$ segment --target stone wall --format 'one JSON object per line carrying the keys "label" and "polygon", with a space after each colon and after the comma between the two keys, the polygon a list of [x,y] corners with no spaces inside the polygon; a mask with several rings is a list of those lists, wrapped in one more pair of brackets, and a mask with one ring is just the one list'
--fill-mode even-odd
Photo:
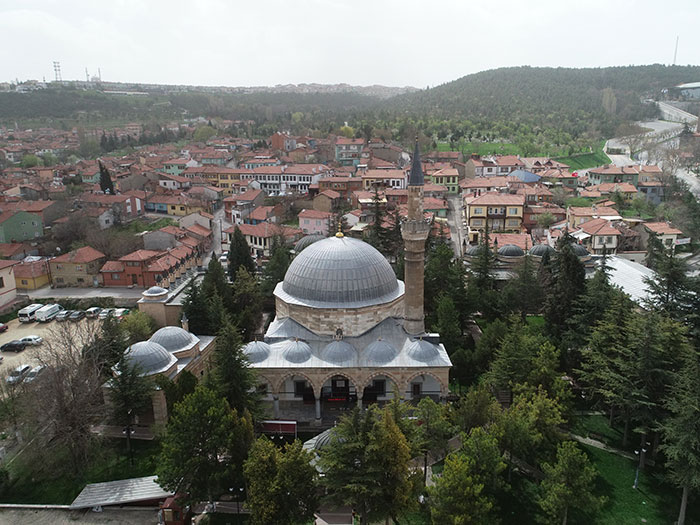
{"label": "stone wall", "polygon": [[[276,313],[278,318],[290,317],[308,329],[319,335],[335,335],[338,328],[342,328],[344,336],[358,336],[390,317],[402,318],[404,314],[404,297],[402,296],[391,302],[362,308],[346,308],[328,309],[314,308],[287,303],[276,296]],[[342,324],[338,320],[342,318]]]}

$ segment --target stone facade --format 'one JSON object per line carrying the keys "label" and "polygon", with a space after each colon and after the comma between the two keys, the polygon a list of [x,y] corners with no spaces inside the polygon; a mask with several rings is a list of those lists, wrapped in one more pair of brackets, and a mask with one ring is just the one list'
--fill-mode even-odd
{"label": "stone facade", "polygon": [[316,308],[287,303],[276,296],[276,314],[278,318],[290,317],[308,329],[319,335],[335,335],[338,328],[342,328],[344,335],[349,337],[360,335],[375,326],[388,317],[402,317],[404,313],[404,299],[402,295],[393,301],[387,303],[360,308]]}

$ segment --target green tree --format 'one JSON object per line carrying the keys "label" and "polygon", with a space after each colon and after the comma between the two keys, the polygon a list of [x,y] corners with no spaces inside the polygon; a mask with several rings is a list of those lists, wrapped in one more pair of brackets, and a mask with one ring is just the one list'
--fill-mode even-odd
{"label": "green tree", "polygon": [[663,443],[661,447],[666,459],[669,477],[673,484],[682,489],[682,495],[677,525],[684,525],[689,493],[700,488],[700,380],[700,355],[696,348],[686,344],[677,349],[682,358],[682,364],[675,376],[671,390],[665,402],[665,407],[671,415],[662,424]]}
{"label": "green tree", "polygon": [[102,321],[98,335],[92,343],[86,349],[87,354],[93,354],[95,362],[100,363],[104,370],[109,370],[116,365],[123,355],[125,350],[130,345],[128,337],[120,322],[115,317],[109,317]]}
{"label": "green tree", "polygon": [[[131,425],[133,418],[144,412],[151,404],[151,395],[154,389],[154,382],[148,377],[144,376],[139,365],[131,362],[123,356],[117,364],[114,376],[110,381],[109,398],[111,406],[112,418],[117,425],[124,426]],[[127,432],[127,452],[131,458],[131,435]]]}
{"label": "green tree", "polygon": [[149,339],[156,330],[156,324],[154,319],[147,314],[139,310],[132,310],[121,322],[121,326],[128,338],[128,343],[131,344]]}
{"label": "green tree", "polygon": [[278,236],[273,238],[271,249],[271,256],[263,270],[262,281],[262,288],[263,294],[267,297],[272,297],[273,292],[276,285],[283,280],[291,261],[290,252],[283,239]]}
{"label": "green tree", "polygon": [[495,502],[492,497],[484,493],[485,482],[479,475],[479,469],[475,459],[462,452],[458,452],[446,456],[442,476],[435,478],[435,485],[429,488],[431,518],[434,525],[466,525],[471,524],[494,523],[496,519],[493,513]]}
{"label": "green tree", "polygon": [[440,334],[440,340],[444,345],[450,355],[457,351],[464,346],[460,321],[459,314],[451,297],[446,294],[442,294],[438,297],[436,314],[437,320],[435,327],[436,331]]}
{"label": "green tree", "polygon": [[263,304],[263,298],[258,284],[254,277],[244,268],[240,266],[233,288],[233,309],[237,326],[240,327],[244,340],[248,341],[252,340],[259,331],[262,320]]}
{"label": "green tree", "polygon": [[199,142],[206,142],[210,139],[215,136],[217,132],[212,126],[208,125],[204,125],[199,127],[196,129],[193,137],[194,141]]}
{"label": "green tree", "polygon": [[205,274],[201,284],[201,291],[207,299],[211,299],[216,293],[220,296],[226,309],[231,314],[233,310],[232,295],[232,288],[228,281],[226,274],[221,264],[216,257],[212,257],[209,263]]}
{"label": "green tree", "polygon": [[437,404],[430,397],[425,397],[419,401],[415,413],[418,423],[414,438],[416,451],[422,453],[424,460],[424,483],[427,483],[427,470],[429,453],[437,457],[444,455],[447,451],[448,441],[454,434],[453,428],[446,416],[446,412],[444,406]]}
{"label": "green tree", "polygon": [[489,245],[489,237],[487,231],[483,237],[478,249],[476,256],[472,258],[467,277],[467,295],[470,310],[480,312],[483,317],[488,320],[495,320],[500,314],[500,310],[498,306],[498,295],[496,291],[495,270],[496,257]]}
{"label": "green tree", "polygon": [[403,510],[409,508],[412,493],[409,472],[410,449],[405,437],[402,433],[389,410],[384,410],[379,418],[376,407],[361,411],[357,408],[341,419],[333,431],[333,437],[327,447],[321,451],[319,464],[324,473],[321,482],[326,491],[328,500],[332,503],[351,506],[359,513],[361,525],[368,525],[371,520],[394,518]]}
{"label": "green tree", "polygon": [[576,509],[584,511],[588,514],[595,512],[603,503],[603,499],[594,496],[594,482],[597,475],[595,468],[591,465],[586,455],[571,441],[566,441],[558,445],[555,464],[545,463],[541,466],[545,476],[541,484],[538,504],[548,517],[551,523],[567,524],[569,509]]}
{"label": "green tree", "polygon": [[102,162],[98,160],[98,163],[100,174],[99,182],[101,191],[106,194],[113,195],[115,194],[114,188],[110,172]]}
{"label": "green tree", "polygon": [[41,158],[35,155],[31,154],[26,154],[28,155],[24,155],[20,163],[20,166],[25,169],[44,165]]}
{"label": "green tree", "polygon": [[157,467],[158,483],[167,490],[186,494],[185,500],[190,503],[206,500],[211,502],[221,491],[242,481],[242,466],[253,438],[253,427],[248,414],[239,415],[236,411],[231,409],[227,401],[212,390],[200,385],[181,402],[175,405],[161,442],[161,451]]}
{"label": "green tree", "polygon": [[233,234],[231,238],[230,247],[228,257],[228,267],[229,277],[234,284],[240,267],[243,267],[250,275],[255,275],[256,270],[256,266],[250,254],[250,248],[241,230],[236,226]]}
{"label": "green tree", "polygon": [[649,288],[650,296],[648,302],[649,307],[664,312],[676,320],[683,321],[686,315],[692,310],[690,306],[693,298],[692,282],[687,275],[688,270],[686,261],[675,256],[673,251],[655,254],[655,273],[653,278],[646,278],[645,282]]}
{"label": "green tree", "polygon": [[199,334],[205,334],[209,332],[208,305],[207,299],[197,282],[197,278],[193,276],[188,286],[183,303],[183,313],[188,320],[189,329],[192,333]]}
{"label": "green tree", "polygon": [[501,406],[489,389],[484,386],[481,386],[472,388],[455,403],[448,405],[450,422],[463,432],[467,434],[474,428],[487,426],[497,421],[501,415]]}
{"label": "green tree", "polygon": [[503,298],[501,302],[504,310],[519,314],[524,322],[528,314],[533,314],[538,313],[541,309],[544,296],[544,291],[537,277],[537,271],[530,255],[526,255],[520,263],[515,268],[516,274],[515,278],[508,281],[502,293]]}
{"label": "green tree", "polygon": [[256,393],[257,382],[254,370],[250,368],[249,363],[242,349],[241,337],[235,325],[228,322],[221,326],[216,338],[213,357],[213,369],[211,373],[211,377],[217,392],[226,399],[231,407],[241,413],[246,410],[254,415],[258,412],[257,405],[258,397]]}
{"label": "green tree", "polygon": [[318,473],[310,462],[312,458],[309,453],[303,450],[301,442],[296,440],[282,451],[266,437],[262,437],[255,441],[244,464],[244,472],[248,488],[246,502],[251,514],[251,523],[261,525],[286,525],[305,524],[312,520],[319,503],[318,493],[315,486]]}

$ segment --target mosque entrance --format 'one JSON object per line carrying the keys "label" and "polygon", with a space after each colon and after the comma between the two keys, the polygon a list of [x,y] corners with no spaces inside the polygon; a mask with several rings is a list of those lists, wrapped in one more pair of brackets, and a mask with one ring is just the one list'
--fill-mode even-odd
{"label": "mosque entrance", "polygon": [[362,401],[364,406],[368,406],[375,403],[381,406],[387,402],[393,399],[395,394],[398,390],[397,385],[388,376],[380,375],[373,378],[370,384],[365,387],[363,391]]}
{"label": "mosque entrance", "polygon": [[341,375],[336,375],[325,382],[322,388],[321,395],[321,401],[323,405],[324,416],[334,413],[343,412],[353,408],[357,403],[357,389],[350,379]]}

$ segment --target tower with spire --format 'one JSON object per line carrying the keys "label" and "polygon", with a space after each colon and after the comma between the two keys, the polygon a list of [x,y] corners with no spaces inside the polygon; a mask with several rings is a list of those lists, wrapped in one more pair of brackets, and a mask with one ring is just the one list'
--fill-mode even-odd
{"label": "tower with spire", "polygon": [[408,217],[402,224],[401,232],[404,241],[405,275],[404,279],[405,285],[405,316],[404,327],[407,333],[413,335],[420,335],[425,333],[424,317],[424,271],[425,243],[429,233],[430,223],[425,220],[423,208],[424,184],[424,178],[422,170],[418,142],[416,138],[411,168],[408,183]]}

